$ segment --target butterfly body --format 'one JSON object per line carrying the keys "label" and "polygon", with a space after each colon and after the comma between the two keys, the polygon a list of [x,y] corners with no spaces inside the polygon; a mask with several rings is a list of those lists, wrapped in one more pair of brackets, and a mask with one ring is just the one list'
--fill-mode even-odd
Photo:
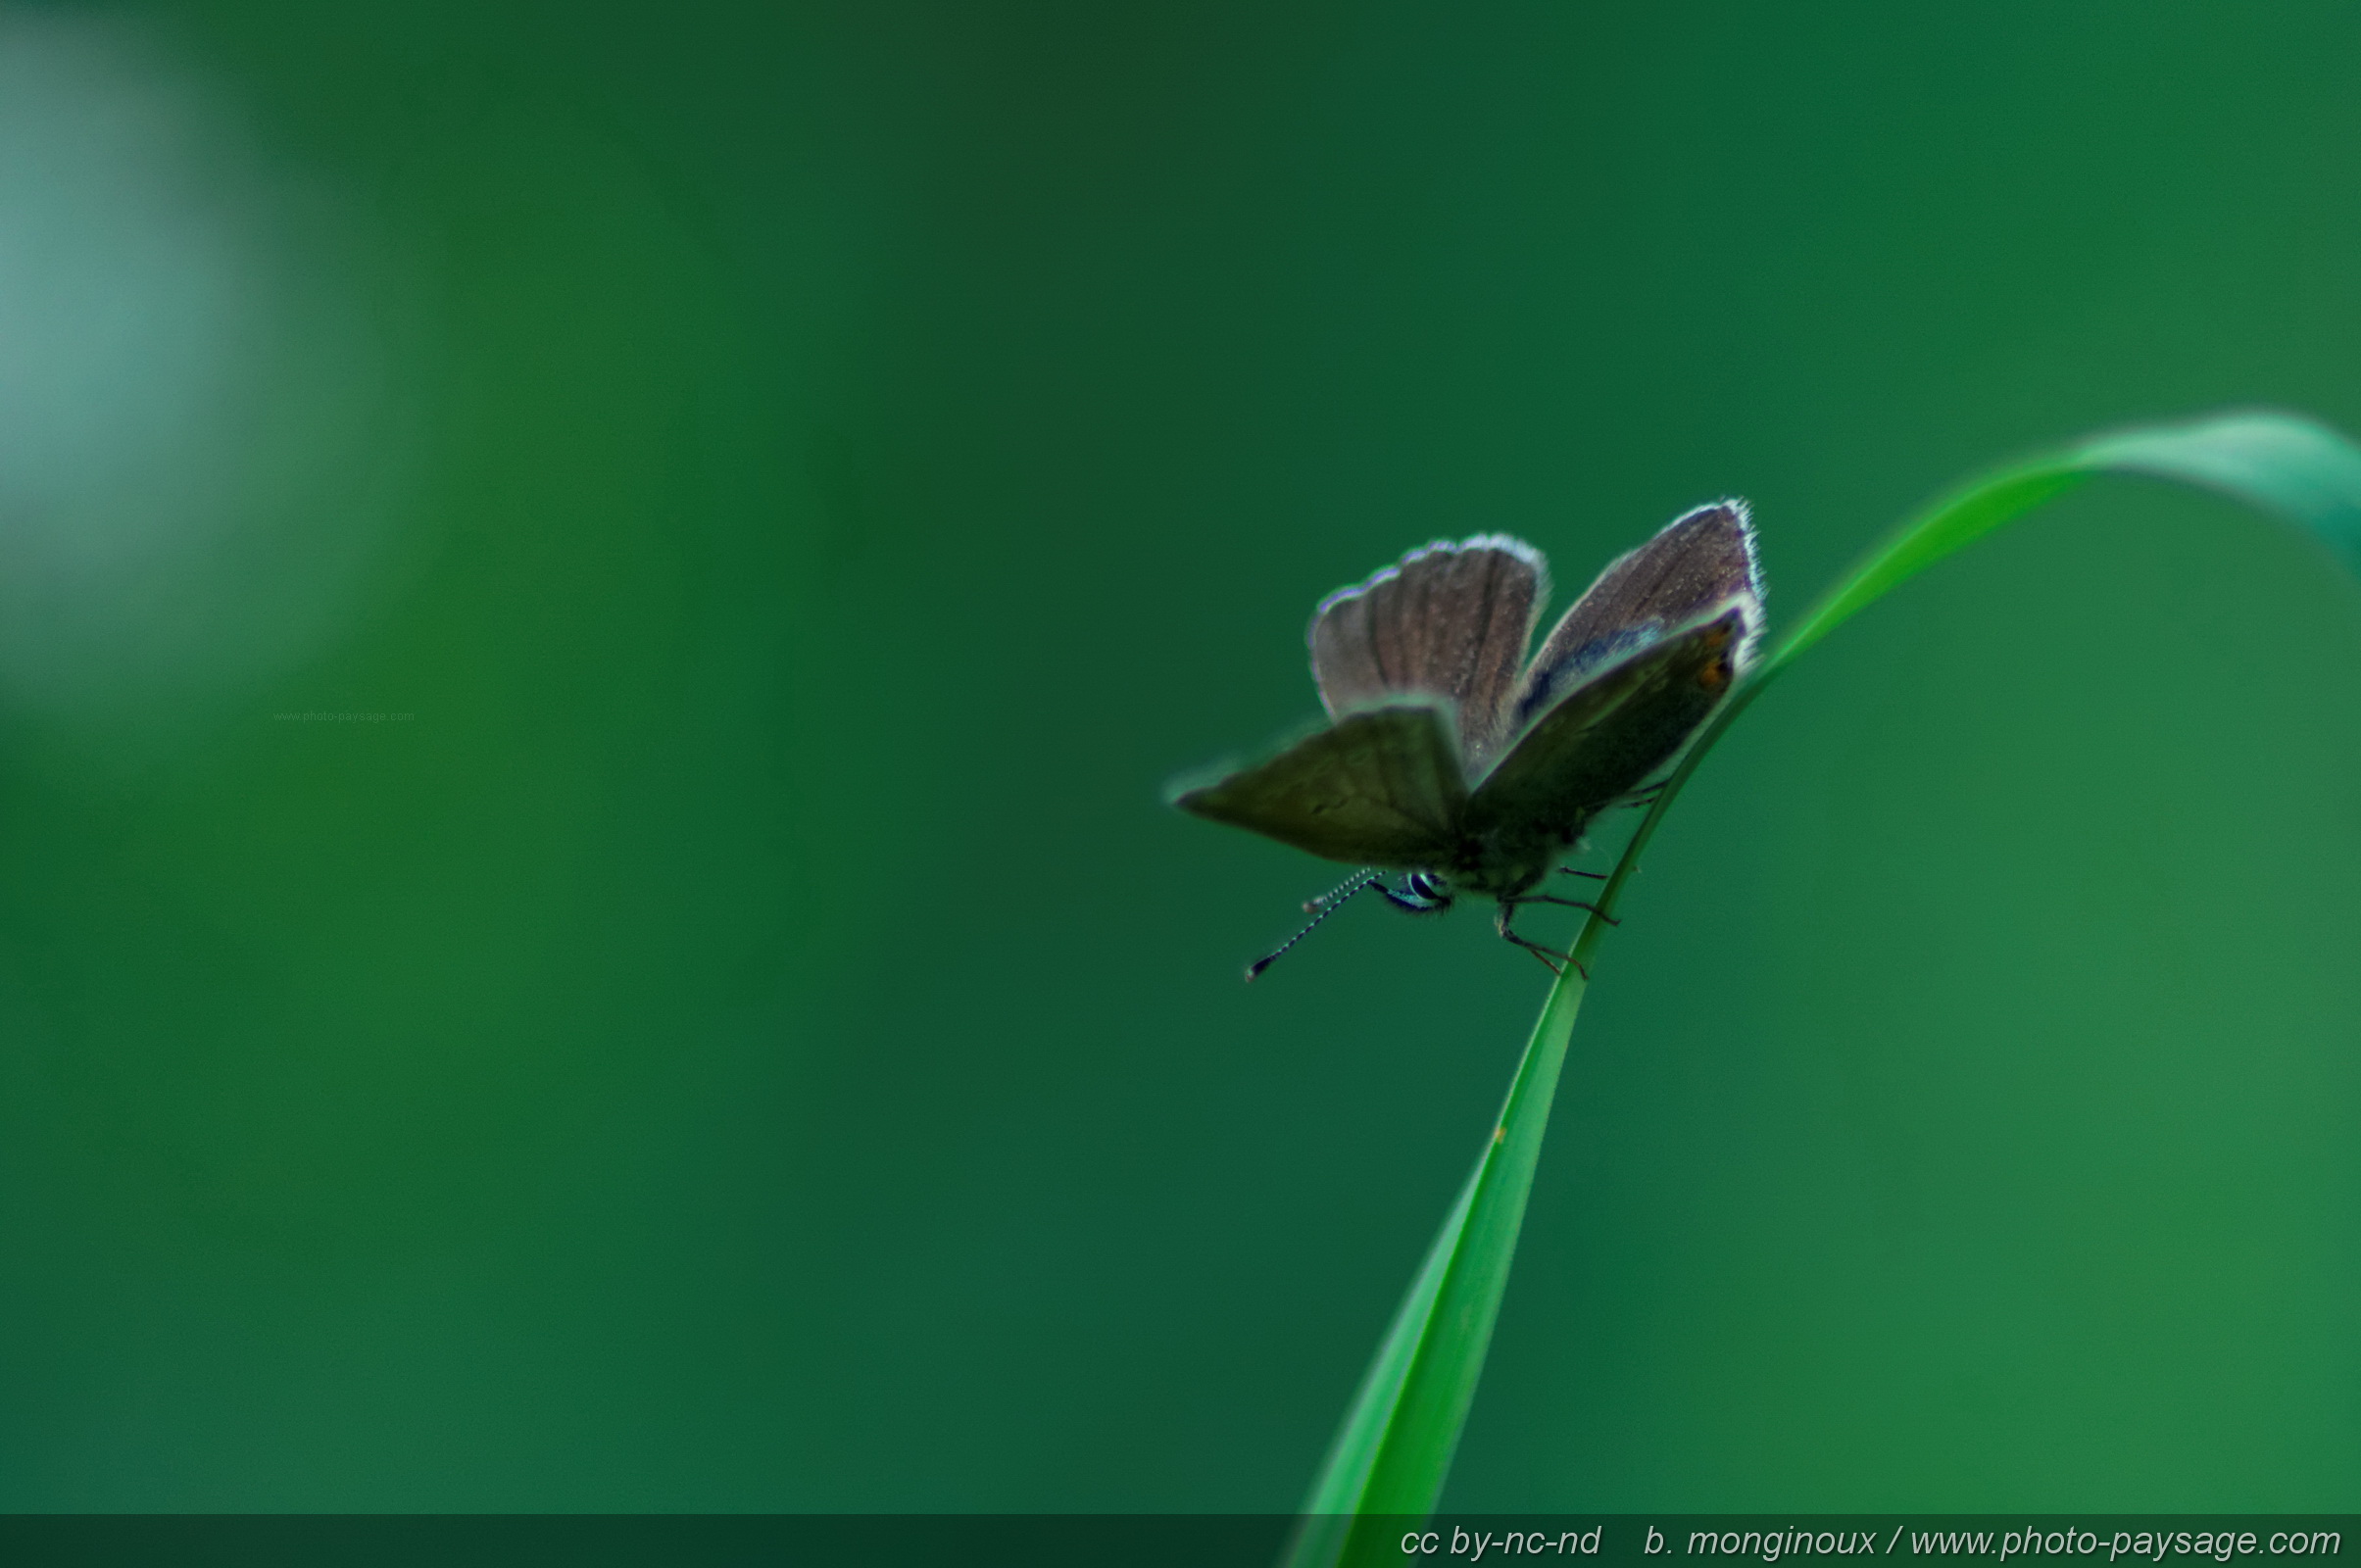
{"label": "butterfly body", "polygon": [[1549,589],[1546,562],[1532,547],[1501,534],[1433,544],[1320,603],[1307,633],[1313,672],[1331,722],[1259,762],[1176,787],[1171,802],[1187,812],[1251,829],[1327,858],[1414,874],[1391,900],[1402,907],[1445,908],[1458,893],[1500,901],[1502,934],[1526,947],[1507,922],[1599,813],[1624,802],[1686,742],[1748,664],[1761,624],[1761,584],[1745,505],[1732,501],[1694,510],[1610,565],[1526,661],[1525,653]]}

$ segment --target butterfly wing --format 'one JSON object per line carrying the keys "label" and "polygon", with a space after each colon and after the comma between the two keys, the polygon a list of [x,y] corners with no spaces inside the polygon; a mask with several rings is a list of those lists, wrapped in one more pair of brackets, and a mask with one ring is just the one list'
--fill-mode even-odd
{"label": "butterfly wing", "polygon": [[1359,709],[1414,693],[1448,700],[1455,707],[1461,752],[1476,770],[1490,762],[1515,726],[1513,710],[1524,654],[1549,591],[1546,562],[1539,552],[1510,536],[1494,534],[1427,545],[1355,586],[1331,594],[1318,608],[1307,632],[1313,673],[1328,711],[1339,718]]}
{"label": "butterfly wing", "polygon": [[1435,865],[1447,855],[1467,801],[1466,774],[1457,750],[1449,705],[1429,702],[1392,705],[1353,712],[1262,761],[1195,788],[1185,781],[1171,792],[1171,805],[1208,819],[1248,828],[1317,856],[1357,864],[1412,869]]}
{"label": "butterfly wing", "polygon": [[1470,836],[1565,841],[1606,804],[1636,788],[1674,754],[1711,711],[1741,671],[1757,605],[1731,601],[1708,618],[1629,654],[1574,687],[1526,731],[1474,792],[1465,819]]}
{"label": "butterfly wing", "polygon": [[1726,607],[1740,607],[1746,618],[1735,660],[1741,670],[1749,662],[1762,619],[1762,585],[1746,505],[1733,498],[1698,508],[1674,520],[1647,543],[1612,562],[1548,636],[1528,670],[1516,705],[1514,728],[1521,733],[1567,691],[1599,669],[1679,626],[1694,624]]}

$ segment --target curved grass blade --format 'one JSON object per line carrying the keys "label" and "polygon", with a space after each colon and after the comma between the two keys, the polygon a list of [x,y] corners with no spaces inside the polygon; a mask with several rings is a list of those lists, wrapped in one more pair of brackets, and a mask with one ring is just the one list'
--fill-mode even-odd
{"label": "curved grass blade", "polygon": [[[1473,1397],[1501,1298],[1562,1063],[1586,984],[1582,968],[1569,967],[1549,994],[1493,1134],[1388,1331],[1308,1497],[1285,1568],[1324,1568],[1398,1560],[1402,1521],[1431,1515]],[[2285,414],[2247,413],[2100,435],[1979,478],[1924,510],[1895,530],[1832,589],[1748,675],[1699,733],[1626,846],[1572,950],[1586,969],[1631,874],[1672,801],[1717,739],[1772,679],[1840,623],[1929,565],[2100,473],[2143,474],[2210,488],[2292,521],[2326,544],[2347,569],[2361,577],[2361,449],[2317,422]]]}

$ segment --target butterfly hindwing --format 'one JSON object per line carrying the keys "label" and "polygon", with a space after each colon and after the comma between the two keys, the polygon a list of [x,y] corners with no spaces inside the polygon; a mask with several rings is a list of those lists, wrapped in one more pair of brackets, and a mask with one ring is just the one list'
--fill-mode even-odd
{"label": "butterfly hindwing", "polygon": [[1524,654],[1549,591],[1546,564],[1539,553],[1519,540],[1497,534],[1430,544],[1359,584],[1331,595],[1319,605],[1307,633],[1314,676],[1329,713],[1338,716],[1391,698],[1419,694],[1446,699],[1455,706],[1461,752],[1476,768],[1491,760],[1515,725],[1513,710]]}
{"label": "butterfly hindwing", "polygon": [[1450,705],[1429,702],[1391,705],[1353,712],[1266,760],[1201,787],[1177,789],[1171,804],[1194,814],[1253,830],[1317,856],[1358,864],[1409,869],[1436,864],[1446,854],[1467,801],[1465,775],[1452,729]]}
{"label": "butterfly hindwing", "polygon": [[1550,632],[1533,660],[1518,699],[1515,726],[1522,731],[1565,692],[1597,670],[1679,626],[1693,624],[1719,607],[1739,606],[1746,617],[1742,644],[1734,656],[1743,669],[1761,625],[1761,584],[1750,521],[1744,501],[1726,500],[1685,513],[1645,544],[1612,562]]}
{"label": "butterfly hindwing", "polygon": [[1570,837],[1603,806],[1635,789],[1674,755],[1708,715],[1744,667],[1745,646],[1757,606],[1734,601],[1709,618],[1661,639],[1596,672],[1564,695],[1524,733],[1474,792],[1465,817],[1469,834],[1480,836],[1502,831]]}

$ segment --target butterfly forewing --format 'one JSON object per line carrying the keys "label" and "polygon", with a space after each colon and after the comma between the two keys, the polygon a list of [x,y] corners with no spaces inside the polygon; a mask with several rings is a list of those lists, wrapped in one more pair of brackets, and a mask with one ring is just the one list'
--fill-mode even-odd
{"label": "butterfly forewing", "polygon": [[[1722,606],[1740,606],[1746,618],[1742,636],[1748,645],[1761,624],[1761,587],[1748,513],[1743,501],[1727,500],[1695,510],[1674,520],[1644,545],[1613,561],[1550,632],[1534,659],[1517,702],[1516,728],[1528,726],[1563,693],[1595,671],[1679,626],[1690,625]],[[1742,644],[1735,656],[1742,667],[1751,649]]]}
{"label": "butterfly forewing", "polygon": [[1308,631],[1313,673],[1328,711],[1336,717],[1393,697],[1420,694],[1449,699],[1456,708],[1460,749],[1474,768],[1488,764],[1515,726],[1514,705],[1525,649],[1548,593],[1547,568],[1538,551],[1505,535],[1429,544],[1360,584],[1330,596],[1317,610]]}
{"label": "butterfly forewing", "polygon": [[1196,815],[1247,828],[1325,858],[1409,870],[1439,863],[1467,801],[1465,772],[1453,738],[1449,704],[1417,703],[1355,711],[1267,760],[1198,788],[1182,788],[1172,804]]}
{"label": "butterfly forewing", "polygon": [[1732,601],[1718,615],[1650,644],[1577,685],[1524,733],[1474,792],[1465,819],[1470,835],[1540,833],[1570,836],[1600,808],[1637,788],[1694,733],[1743,670],[1744,647],[1755,606]]}

